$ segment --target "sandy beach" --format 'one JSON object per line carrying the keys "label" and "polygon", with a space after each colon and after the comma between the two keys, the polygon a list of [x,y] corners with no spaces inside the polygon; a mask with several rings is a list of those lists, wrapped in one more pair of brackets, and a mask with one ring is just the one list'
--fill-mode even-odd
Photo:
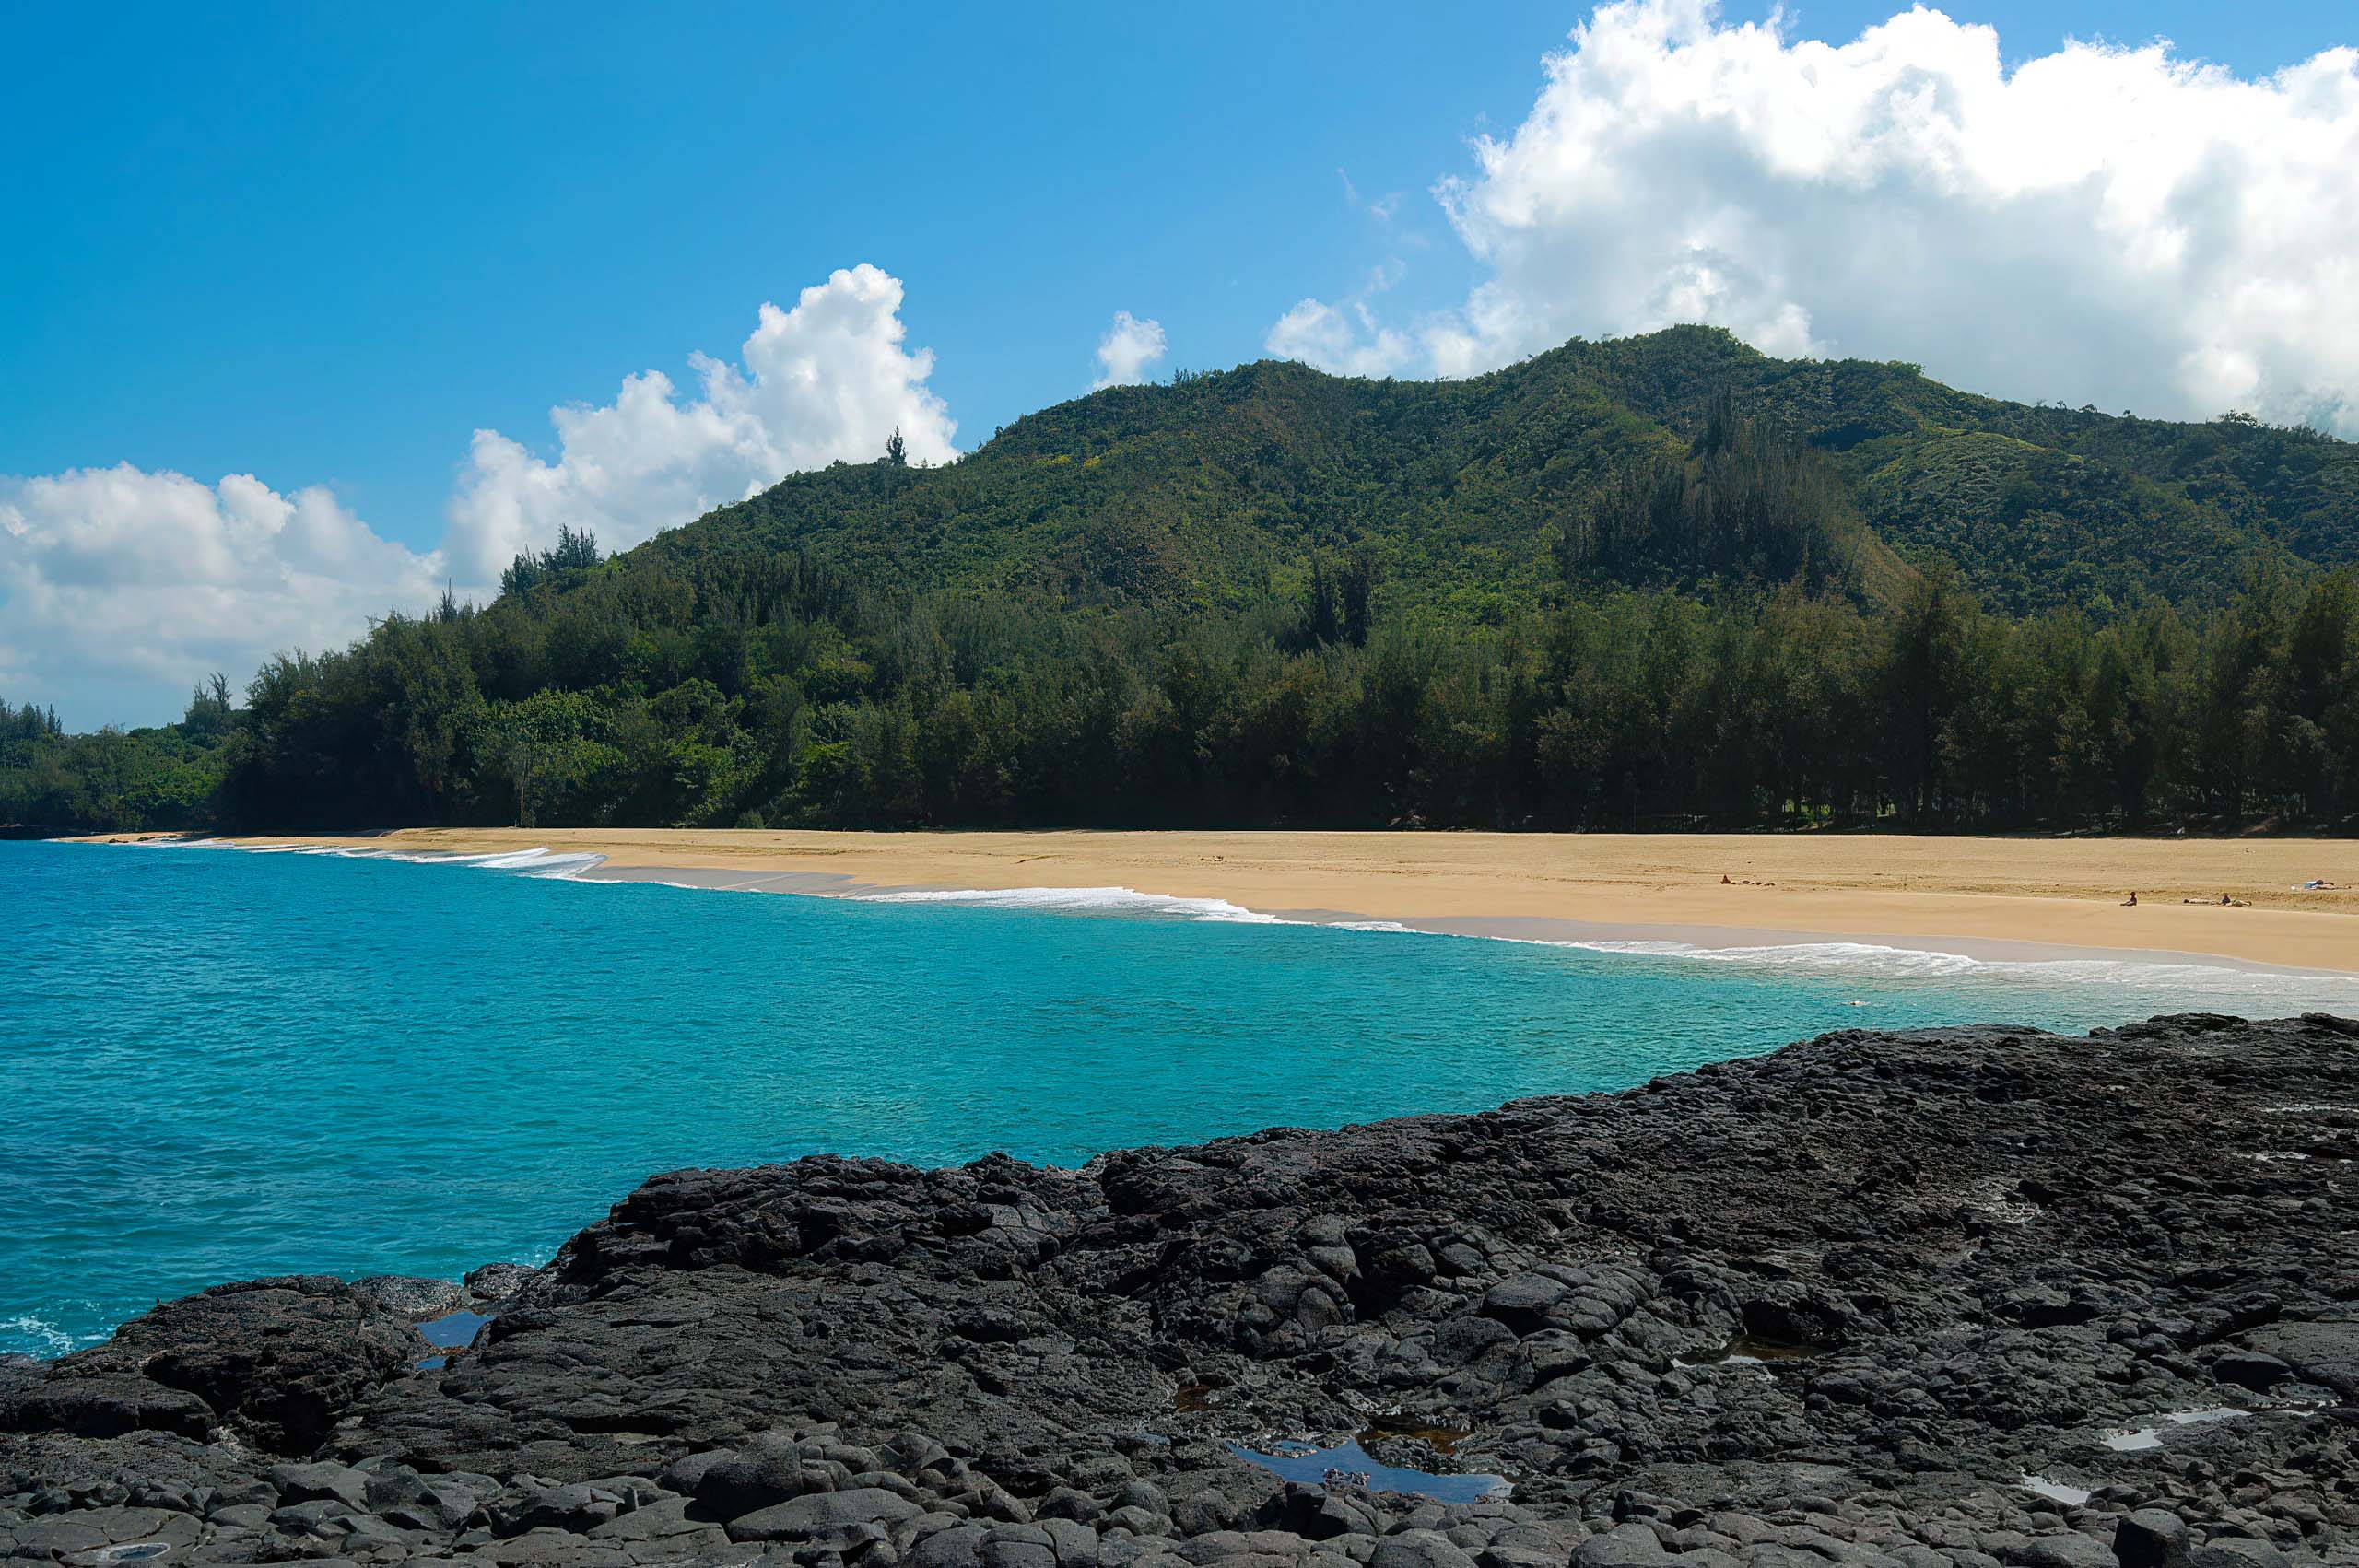
{"label": "sandy beach", "polygon": [[[240,841],[340,844],[416,851],[484,852],[543,847],[606,856],[598,876],[816,894],[886,888],[979,889],[1122,887],[1297,918],[1377,919],[1458,933],[1678,941],[1715,947],[1849,939],[1998,957],[2173,955],[2283,968],[2359,972],[2359,891],[2296,891],[2311,879],[2359,884],[2359,842],[2290,838],[2085,838],[1801,835],[1557,835],[1248,832],[1040,832],[869,833],[672,829],[468,828]],[[2224,892],[2247,907],[2221,907]]]}

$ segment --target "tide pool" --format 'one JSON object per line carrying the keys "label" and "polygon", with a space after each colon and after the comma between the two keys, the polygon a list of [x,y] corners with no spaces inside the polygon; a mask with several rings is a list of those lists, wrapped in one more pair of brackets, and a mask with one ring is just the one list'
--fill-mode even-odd
{"label": "tide pool", "polygon": [[450,1275],[489,1260],[540,1260],[652,1171],[845,1153],[938,1164],[996,1152],[1068,1165],[1111,1148],[1422,1112],[1483,1109],[1520,1095],[1617,1088],[1835,1028],[2000,1021],[2072,1030],[2167,1012],[2359,1012],[2359,981],[2123,964],[1932,964],[1844,946],[1702,957],[1196,918],[1206,909],[1155,900],[864,902],[534,877],[534,864],[417,864],[324,855],[0,843],[0,888],[11,938],[0,997],[0,1352],[60,1354],[158,1301],[220,1281],[285,1271]]}

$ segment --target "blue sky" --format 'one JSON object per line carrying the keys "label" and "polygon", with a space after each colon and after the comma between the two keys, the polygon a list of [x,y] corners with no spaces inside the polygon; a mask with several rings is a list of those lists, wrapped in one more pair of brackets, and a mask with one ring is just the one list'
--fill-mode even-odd
{"label": "blue sky", "polygon": [[[837,269],[868,263],[900,281],[907,347],[934,351],[923,388],[945,404],[963,449],[1027,411],[1084,392],[1100,369],[1092,353],[1117,310],[1159,322],[1168,349],[1146,372],[1230,364],[1284,347],[1332,367],[1422,373],[1479,367],[1566,333],[1656,324],[1647,311],[1522,300],[1523,329],[1459,356],[1424,325],[1498,277],[1529,293],[1572,252],[1469,239],[1428,193],[1439,178],[1475,174],[1469,138],[1516,132],[1585,6],[1509,2],[1464,9],[1399,4],[931,6],[873,19],[853,8],[783,6],[465,7],[245,6],[220,16],[184,6],[45,7],[12,18],[12,53],[29,63],[1,99],[0,477],[133,465],[143,474],[251,475],[280,496],[314,486],[378,537],[424,556],[442,542],[473,432],[491,427],[554,461],[553,404],[611,403],[624,376],[655,368],[687,388],[692,352],[734,358],[766,299],[786,305]],[[2159,35],[2252,78],[2359,39],[2348,5],[2085,4],[1959,6],[1957,18],[1995,24],[2009,64],[2052,52],[2066,34],[2136,43]],[[1768,345],[1938,359],[1915,343],[1865,344],[1732,303],[1724,278],[1686,300]],[[76,690],[74,672],[25,651],[33,592],[20,577],[0,604],[0,693]],[[217,638],[87,688],[69,719],[150,718],[171,658],[244,657]],[[1789,9],[1783,36],[1844,42],[1894,6],[1824,4]],[[1280,339],[1273,323],[1312,300],[1342,313]],[[1960,380],[2007,380],[2007,365],[1959,361]],[[2089,380],[2069,360],[2053,367],[2059,396]],[[1766,6],[1728,5],[1722,26],[1761,18]]]}
{"label": "blue sky", "polygon": [[[190,6],[53,7],[18,16],[18,58],[50,63],[0,102],[9,158],[0,193],[14,229],[0,252],[0,474],[128,462],[204,476],[247,470],[279,486],[327,481],[383,534],[423,547],[438,537],[452,471],[479,425],[543,443],[551,404],[608,397],[622,375],[735,345],[757,304],[865,261],[906,280],[911,340],[937,350],[934,381],[969,445],[994,427],[1087,386],[1095,341],[1116,309],[1159,319],[1177,364],[1224,365],[1260,356],[1268,323],[1298,298],[1347,288],[1389,246],[1346,201],[1339,169],[1369,198],[1403,192],[1402,220],[1432,242],[1409,253],[1403,298],[1436,303],[1464,290],[1472,271],[1426,189],[1465,164],[1468,135],[1513,127],[1580,10],[1515,2],[1444,17],[1429,5],[917,7],[884,27],[839,6],[522,6],[487,21],[475,6],[405,7],[398,28],[359,6],[249,8],[232,27]],[[2262,72],[2356,35],[2345,6],[2114,4],[1960,6],[2029,53],[2072,33],[2141,41],[2160,32],[2189,52]],[[1793,31],[1845,39],[1894,6],[1800,6]]]}

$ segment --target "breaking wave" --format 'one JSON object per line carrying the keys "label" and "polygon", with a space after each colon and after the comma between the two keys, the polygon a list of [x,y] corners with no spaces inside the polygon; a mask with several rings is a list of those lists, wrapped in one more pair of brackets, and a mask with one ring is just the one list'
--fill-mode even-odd
{"label": "breaking wave", "polygon": [[[2287,1012],[2308,1006],[2359,1011],[2359,976],[2265,969],[2160,957],[1984,958],[1950,951],[1842,940],[1726,947],[1650,939],[1560,938],[1436,932],[1390,919],[1313,921],[1285,918],[1213,897],[1183,897],[1120,886],[1039,887],[1001,889],[910,888],[820,894],[863,903],[944,906],[1271,926],[1322,925],[1351,931],[1511,942],[1627,957],[1725,966],[1803,979],[1892,982],[1961,980],[2070,989],[2098,985],[2133,992],[2170,993],[2177,1011],[2202,1005]],[[177,842],[179,848],[242,848],[250,854],[297,853],[456,866],[548,880],[577,880],[606,861],[600,853],[537,848],[476,853],[300,844],[247,847],[219,838]],[[758,886],[717,884],[633,876],[615,879],[700,891],[770,891]]]}
{"label": "breaking wave", "polygon": [[1619,956],[1719,965],[1803,979],[1899,982],[1960,979],[2005,985],[2072,988],[2100,985],[2134,992],[2171,993],[2174,1008],[2265,1002],[2279,1012],[2306,1004],[2359,1008],[2359,977],[2301,973],[2153,958],[1996,959],[1944,951],[1848,941],[1719,947],[1673,941],[1634,939],[1560,939],[1426,931],[1399,921],[1379,919],[1317,921],[1286,919],[1214,898],[1188,898],[1117,887],[1034,889],[902,889],[845,895],[861,901],[1099,914],[1137,915],[1258,925],[1321,925],[1343,930],[1477,941],[1496,941]]}
{"label": "breaking wave", "polygon": [[1833,942],[1736,947],[1709,947],[1679,942],[1597,940],[1541,941],[1537,944],[1616,955],[1730,967],[1801,979],[1896,984],[1954,981],[1990,986],[1995,992],[2072,991],[2093,987],[2110,988],[2134,1006],[2144,994],[2176,1012],[2224,1009],[2265,1017],[2306,1010],[2359,1011],[2359,976],[2242,967],[2161,958],[1988,959],[1951,952],[1850,942]]}
{"label": "breaking wave", "polygon": [[238,849],[252,855],[289,854],[425,865],[460,866],[552,880],[569,880],[605,863],[605,855],[585,851],[557,852],[542,846],[514,851],[474,852],[393,849],[346,845],[288,844],[246,846],[217,838],[191,841],[165,841],[156,847]]}
{"label": "breaking wave", "polygon": [[953,905],[996,908],[1161,916],[1201,921],[1269,925],[1293,923],[1216,898],[1192,898],[1145,893],[1120,886],[1074,888],[1037,887],[998,890],[904,889],[845,895],[857,902]]}
{"label": "breaking wave", "polygon": [[0,1352],[28,1353],[45,1359],[65,1354],[86,1343],[96,1342],[104,1336],[92,1336],[79,1339],[43,1317],[29,1314],[0,1319]]}

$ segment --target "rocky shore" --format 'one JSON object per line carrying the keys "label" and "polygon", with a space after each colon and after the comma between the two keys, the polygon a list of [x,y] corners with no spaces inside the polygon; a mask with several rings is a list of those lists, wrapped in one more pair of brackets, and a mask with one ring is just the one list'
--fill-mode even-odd
{"label": "rocky shore", "polygon": [[[653,1177],[540,1270],[487,1268],[466,1282],[268,1279],[160,1305],[100,1346],[53,1363],[0,1362],[0,1555],[77,1563],[452,1560],[477,1564],[799,1563],[820,1568],[1814,1568],[1858,1563],[2236,1568],[2359,1556],[2359,1024],[2176,1016],[2077,1038],[2002,1027],[1837,1035],[1610,1095],[1523,1101],[1492,1112],[1116,1153],[1073,1172],[992,1159],[936,1172],[841,1158]],[[1307,1443],[1292,1481],[1241,1456]]]}

